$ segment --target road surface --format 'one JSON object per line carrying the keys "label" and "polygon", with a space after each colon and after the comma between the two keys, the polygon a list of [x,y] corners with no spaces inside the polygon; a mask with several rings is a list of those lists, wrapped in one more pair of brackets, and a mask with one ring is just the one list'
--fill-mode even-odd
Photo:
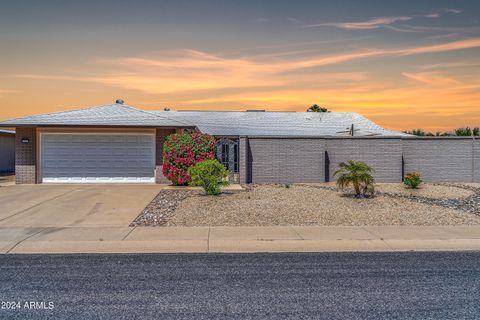
{"label": "road surface", "polygon": [[476,319],[480,319],[480,252],[446,252],[442,253],[329,253],[307,254],[190,254],[107,255],[0,255],[0,297],[2,304],[0,319],[260,319]]}

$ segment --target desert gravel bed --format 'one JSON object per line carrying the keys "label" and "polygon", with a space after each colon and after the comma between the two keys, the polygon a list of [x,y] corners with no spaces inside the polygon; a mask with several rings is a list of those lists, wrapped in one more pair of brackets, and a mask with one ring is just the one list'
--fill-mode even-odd
{"label": "desert gravel bed", "polygon": [[375,186],[375,191],[382,193],[398,194],[408,196],[424,197],[434,199],[452,199],[465,198],[474,194],[474,191],[463,188],[460,186],[453,185],[433,184],[423,184],[417,189],[411,189],[405,188],[404,184],[396,183],[380,183]]}
{"label": "desert gravel bed", "polygon": [[157,226],[164,225],[172,216],[178,204],[183,200],[191,196],[198,195],[198,192],[194,191],[163,190],[158,193],[158,194],[130,225],[131,227],[136,226]]}
{"label": "desert gravel bed", "polygon": [[[469,183],[444,183],[440,184],[422,184],[422,189],[406,189],[402,190],[401,185],[397,185],[396,188],[385,188],[380,192],[378,186],[386,185],[388,184],[376,184],[376,196],[384,196],[392,198],[402,198],[411,201],[431,205],[435,208],[436,206],[463,211],[480,216],[480,186]],[[331,184],[303,184],[312,188],[316,188],[320,189],[338,191],[338,188]],[[346,192],[353,193],[353,190],[346,190]],[[435,194],[434,190],[443,191]],[[430,197],[423,195],[430,194]],[[446,191],[449,187],[451,191]],[[426,193],[421,191],[426,189]],[[445,194],[450,194],[449,198]]]}
{"label": "desert gravel bed", "polygon": [[[164,225],[171,226],[239,226],[298,225],[336,225],[353,226],[376,225],[469,225],[480,224],[480,216],[460,210],[409,200],[406,196],[398,197],[381,195],[371,199],[357,199],[344,196],[333,188],[317,188],[306,185],[293,185],[289,187],[278,185],[253,186],[249,191],[211,197],[196,195],[192,195],[179,202],[175,210]],[[472,190],[463,190],[455,187],[452,196],[471,198]],[[448,196],[448,185],[443,188],[437,188],[439,198]],[[424,193],[430,192],[426,187]]]}

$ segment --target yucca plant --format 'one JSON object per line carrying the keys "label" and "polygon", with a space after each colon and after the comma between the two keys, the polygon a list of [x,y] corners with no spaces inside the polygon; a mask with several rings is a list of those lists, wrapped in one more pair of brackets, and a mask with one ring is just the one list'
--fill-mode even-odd
{"label": "yucca plant", "polygon": [[355,193],[355,197],[359,198],[362,197],[373,197],[374,193],[374,181],[373,174],[374,170],[368,165],[361,161],[348,160],[347,162],[341,162],[339,165],[339,169],[334,173],[334,177],[338,177],[336,181],[337,185],[340,189],[344,189],[352,185],[354,189]]}

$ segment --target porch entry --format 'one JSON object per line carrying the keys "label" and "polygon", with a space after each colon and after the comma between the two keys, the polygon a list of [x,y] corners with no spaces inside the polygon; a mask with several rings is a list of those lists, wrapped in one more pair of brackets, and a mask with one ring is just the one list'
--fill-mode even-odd
{"label": "porch entry", "polygon": [[216,157],[219,162],[223,164],[230,173],[229,177],[229,181],[237,183],[239,182],[239,143],[238,139],[231,139],[223,138],[216,141]]}

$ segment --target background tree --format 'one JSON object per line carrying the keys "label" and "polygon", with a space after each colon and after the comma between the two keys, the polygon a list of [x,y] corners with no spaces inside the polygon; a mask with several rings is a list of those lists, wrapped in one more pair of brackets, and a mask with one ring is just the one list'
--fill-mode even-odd
{"label": "background tree", "polygon": [[434,136],[434,134],[430,132],[427,132],[422,129],[418,128],[420,129],[414,129],[411,131],[405,131],[405,133],[410,134],[417,136]]}
{"label": "background tree", "polygon": [[307,111],[312,112],[330,112],[327,108],[318,106],[317,104],[313,104],[310,108],[307,109]]}
{"label": "background tree", "polygon": [[467,127],[463,127],[465,128],[458,128],[454,130],[455,135],[458,136],[472,136],[472,132],[471,128]]}
{"label": "background tree", "polygon": [[469,127],[463,127],[455,129],[454,128],[453,132],[447,131],[444,132],[438,131],[434,133],[424,131],[423,129],[414,129],[411,131],[403,131],[404,133],[411,134],[417,136],[473,136],[480,136],[480,128],[478,127],[473,128],[473,129]]}

